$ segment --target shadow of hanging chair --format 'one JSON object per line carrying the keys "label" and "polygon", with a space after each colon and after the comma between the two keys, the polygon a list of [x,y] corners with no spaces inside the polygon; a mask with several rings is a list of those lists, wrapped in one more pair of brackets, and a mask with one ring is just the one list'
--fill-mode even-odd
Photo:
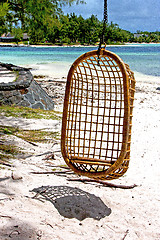
{"label": "shadow of hanging chair", "polygon": [[78,188],[76,188],[65,186],[41,186],[43,187],[36,188],[32,190],[32,191],[36,193],[34,199],[38,199],[41,200],[41,196],[52,203],[61,215],[67,218],[75,218],[81,221],[87,218],[92,218],[98,220],[110,215],[111,213],[111,209],[107,207],[101,199],[93,194],[91,194]]}
{"label": "shadow of hanging chair", "polygon": [[131,132],[132,124],[132,116],[135,86],[135,81],[133,72],[130,70],[129,66],[122,61],[120,57],[113,53],[102,48],[100,51],[96,50],[81,55],[72,65],[69,71],[67,80],[64,104],[62,124],[61,143],[61,151],[64,159],[67,164],[75,173],[95,179],[100,179],[109,180],[121,177],[127,170],[129,165],[130,157]]}

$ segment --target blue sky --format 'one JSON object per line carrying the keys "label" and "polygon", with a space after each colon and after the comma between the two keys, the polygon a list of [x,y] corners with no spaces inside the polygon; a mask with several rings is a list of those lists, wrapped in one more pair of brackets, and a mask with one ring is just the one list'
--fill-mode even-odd
{"label": "blue sky", "polygon": [[[137,30],[148,31],[160,31],[160,0],[108,0],[108,20],[110,24],[111,20],[113,23],[117,23],[120,27],[126,30],[128,30],[132,32],[136,32]],[[81,15],[85,18],[89,18],[92,14],[97,15],[98,19],[102,20],[103,16],[103,10],[104,0],[85,0],[86,4],[81,5],[77,5],[75,4],[71,7],[67,7],[63,8],[64,13],[71,13],[75,11],[76,15]]]}

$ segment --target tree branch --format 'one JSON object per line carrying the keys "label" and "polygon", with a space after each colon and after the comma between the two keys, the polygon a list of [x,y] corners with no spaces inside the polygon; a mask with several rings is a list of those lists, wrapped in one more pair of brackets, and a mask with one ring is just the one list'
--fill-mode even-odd
{"label": "tree branch", "polygon": [[131,189],[138,186],[139,185],[134,184],[129,186],[124,185],[116,184],[111,183],[100,180],[88,179],[84,179],[75,178],[71,179],[66,179],[69,181],[79,181],[84,183],[87,182],[92,182],[99,183],[107,187],[119,188],[124,189]]}

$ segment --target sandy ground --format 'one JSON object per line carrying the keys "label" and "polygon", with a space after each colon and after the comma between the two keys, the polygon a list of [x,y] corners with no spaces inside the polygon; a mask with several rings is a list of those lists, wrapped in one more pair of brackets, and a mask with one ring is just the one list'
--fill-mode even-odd
{"label": "sandy ground", "polygon": [[[25,152],[25,155],[12,160],[13,167],[0,168],[0,240],[16,239],[23,240],[35,239],[48,240],[64,240],[68,239],[79,240],[130,240],[160,240],[160,198],[159,189],[160,175],[159,170],[160,150],[159,146],[160,120],[160,79],[152,77],[136,74],[137,83],[136,88],[133,124],[130,167],[125,176],[117,180],[111,181],[114,183],[128,185],[136,184],[139,186],[132,189],[116,189],[102,186],[96,183],[91,183],[71,182],[67,180],[76,176],[71,173],[60,173],[66,170],[56,166],[64,165],[60,150],[60,141],[51,141],[45,144],[39,143],[35,146],[11,135],[7,140],[23,148]],[[21,122],[21,128],[26,129],[41,129],[46,127],[52,130],[55,128],[60,130],[62,123],[49,120],[31,120],[7,118],[0,116],[0,125],[19,126]],[[54,168],[57,174],[33,174],[33,172],[48,171],[52,171]],[[55,157],[49,158],[50,155]]]}
{"label": "sandy ground", "polygon": [[10,82],[15,81],[17,74],[12,71],[8,70],[5,68],[1,67],[0,70],[0,83],[6,83]]}

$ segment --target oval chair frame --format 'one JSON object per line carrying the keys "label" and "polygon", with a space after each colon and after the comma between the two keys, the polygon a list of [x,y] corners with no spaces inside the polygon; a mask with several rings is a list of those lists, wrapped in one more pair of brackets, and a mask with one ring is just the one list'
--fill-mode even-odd
{"label": "oval chair frame", "polygon": [[[130,159],[131,127],[132,129],[132,116],[135,86],[135,81],[133,72],[130,70],[129,66],[122,61],[120,57],[113,53],[102,48],[100,51],[96,50],[88,52],[80,56],[72,65],[69,71],[67,79],[65,97],[64,102],[62,123],[61,140],[61,150],[63,158],[67,164],[75,173],[95,179],[112,180],[120,177],[127,171]],[[85,92],[85,100],[89,103],[87,90],[88,86],[92,87],[96,78],[97,83],[96,87],[99,89],[95,92],[98,94],[98,104],[100,103],[99,90],[103,87],[105,91],[101,91],[103,95],[106,95],[106,88],[120,89],[114,94],[114,102],[122,101],[123,105],[122,109],[118,110],[119,112],[123,111],[117,120],[115,120],[118,117],[114,117],[114,125],[116,125],[115,121],[123,121],[123,123],[119,128],[119,135],[121,135],[121,141],[118,140],[119,149],[117,151],[117,159],[112,159],[108,160],[95,157],[87,157],[83,154],[86,150],[84,145],[83,148],[83,153],[75,153],[75,149],[78,149],[80,144],[84,140],[79,136],[87,134],[83,128],[81,119],[82,115],[81,110],[76,110],[83,108],[81,107],[83,100],[83,92]],[[116,94],[119,96],[119,91],[121,91],[121,100],[117,100]],[[107,94],[111,100],[113,93],[112,90]],[[93,99],[93,94],[95,94],[94,89],[92,89],[92,101]],[[103,81],[108,83],[101,85],[100,81]],[[98,106],[96,111],[100,113],[100,107]],[[77,94],[76,96],[73,102],[73,94]],[[80,104],[78,101],[78,94],[80,95]],[[88,138],[86,141],[92,141],[89,145],[94,141]],[[84,121],[83,124],[87,125],[90,123]],[[82,89],[84,84],[86,84],[86,89]],[[113,141],[112,145],[114,145],[114,132],[113,135]],[[73,144],[77,141],[76,148]],[[121,82],[117,85],[117,79]],[[94,106],[92,103],[92,111],[94,110]],[[112,149],[112,153],[116,151],[116,149]],[[99,143],[102,148],[102,144],[99,140]],[[79,121],[74,121],[77,117]],[[105,134],[101,133],[101,138]],[[97,121],[99,117],[97,112]],[[93,118],[91,113],[89,117]],[[77,133],[79,137],[75,138]],[[108,144],[106,141],[103,145]],[[110,83],[114,80],[114,84]],[[88,119],[86,115],[84,119]],[[75,128],[77,124],[78,130]],[[93,134],[92,131],[88,134]],[[102,152],[102,149],[97,149]],[[99,63],[97,62],[99,57]],[[88,81],[90,81],[90,85],[89,85]],[[112,103],[109,103],[111,107]],[[112,111],[111,109],[106,111]],[[91,124],[89,129],[91,130]],[[86,104],[86,110],[87,108],[87,103]],[[119,138],[118,134],[116,137]],[[73,92],[78,91],[78,93]],[[104,121],[104,116],[102,117]],[[86,142],[82,144],[85,145]],[[94,70],[95,76],[93,73]],[[107,74],[107,78],[105,74]],[[87,116],[87,109],[86,114]]]}

